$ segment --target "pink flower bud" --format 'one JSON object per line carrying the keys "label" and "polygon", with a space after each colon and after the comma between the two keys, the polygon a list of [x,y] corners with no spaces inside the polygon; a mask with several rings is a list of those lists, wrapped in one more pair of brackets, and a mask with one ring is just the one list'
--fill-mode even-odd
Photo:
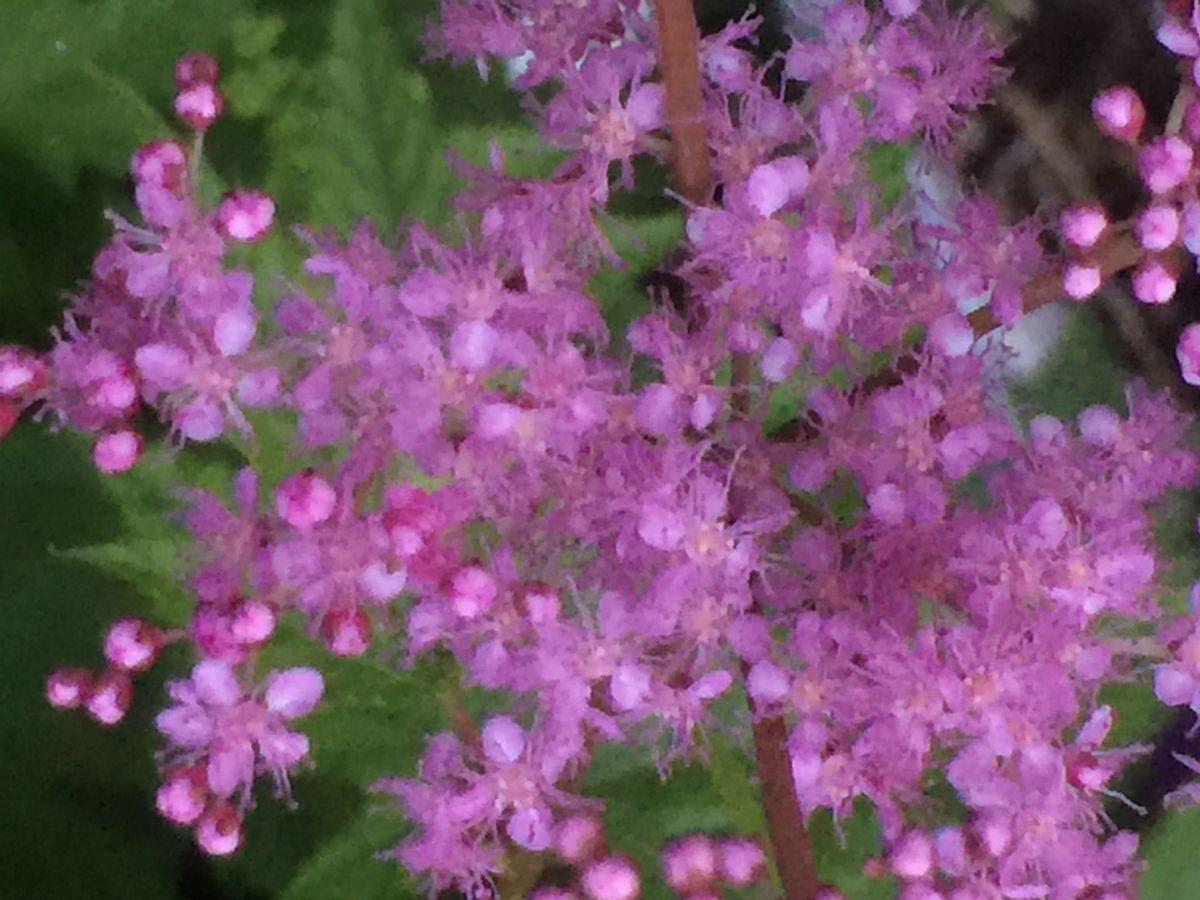
{"label": "pink flower bud", "polygon": [[1115,442],[1121,428],[1121,421],[1117,413],[1108,406],[1097,404],[1088,407],[1079,414],[1078,421],[1079,432],[1084,441],[1092,446],[1102,448],[1111,446]]}
{"label": "pink flower bud", "polygon": [[746,886],[762,879],[766,874],[766,857],[760,846],[752,841],[734,838],[721,841],[718,846],[719,854],[719,870],[722,879],[734,886]]}
{"label": "pink flower bud", "polygon": [[1138,157],[1138,167],[1143,182],[1153,194],[1165,194],[1180,186],[1189,176],[1193,161],[1193,151],[1190,145],[1174,134],[1157,138],[1142,149]]}
{"label": "pink flower bud", "polygon": [[227,803],[222,802],[215,805],[205,813],[199,821],[194,832],[197,844],[204,853],[214,856],[224,856],[235,852],[240,846],[242,839],[242,822],[234,807]]}
{"label": "pink flower bud", "polygon": [[121,430],[106,434],[98,439],[92,450],[92,460],[99,471],[109,475],[122,473],[132,469],[140,457],[143,447],[141,436],[132,430]]}
{"label": "pink flower bud", "polygon": [[262,644],[271,636],[277,624],[278,614],[274,606],[263,601],[246,601],[237,607],[229,621],[229,632],[238,643],[250,645]]}
{"label": "pink flower bud", "polygon": [[470,320],[460,323],[454,330],[449,341],[450,360],[457,367],[473,372],[483,370],[490,365],[500,338],[498,332],[484,320]]}
{"label": "pink flower bud", "polygon": [[164,188],[173,193],[181,194],[186,184],[187,174],[187,154],[181,145],[172,141],[155,141],[145,145],[135,152],[131,162],[131,173],[136,182],[148,184]]}
{"label": "pink flower bud", "polygon": [[330,651],[339,656],[348,657],[357,657],[362,655],[369,646],[372,636],[372,627],[370,619],[362,609],[337,609],[326,614],[321,624],[321,633]]}
{"label": "pink flower bud", "polygon": [[921,831],[908,831],[892,848],[889,860],[890,871],[901,879],[911,881],[929,877],[933,870],[933,843],[927,834]]}
{"label": "pink flower bud", "polygon": [[46,386],[47,380],[46,366],[39,357],[32,352],[19,347],[0,347],[0,398],[22,403],[26,403]]}
{"label": "pink flower bud", "polygon": [[230,309],[223,312],[218,316],[213,328],[214,343],[223,356],[230,357],[242,354],[251,346],[256,330],[256,320],[252,309]]}
{"label": "pink flower bud", "polygon": [[279,487],[276,494],[276,510],[281,519],[292,527],[302,531],[308,530],[328,519],[336,509],[337,495],[331,485],[311,470],[307,470],[289,477]]}
{"label": "pink flower bud", "polygon": [[786,381],[794,368],[798,359],[798,353],[795,344],[783,337],[774,339],[768,346],[762,357],[760,366],[763,377],[767,382],[777,384]]}
{"label": "pink flower bud", "polygon": [[160,787],[156,794],[156,809],[167,820],[178,826],[189,826],[195,824],[204,811],[208,800],[208,795],[203,766],[193,766],[167,774],[169,778]]}
{"label": "pink flower bud", "polygon": [[1193,323],[1185,328],[1181,334],[1177,343],[1176,354],[1183,380],[1190,385],[1200,386],[1200,323]]}
{"label": "pink flower bud", "polygon": [[217,63],[210,55],[200,52],[189,52],[180,58],[174,69],[174,80],[176,88],[180,90],[198,84],[215,85],[219,78],[219,68]]}
{"label": "pink flower bud", "polygon": [[153,665],[164,642],[163,634],[159,629],[141,620],[134,618],[127,618],[114,623],[109,630],[105,640],[104,653],[107,660],[117,668],[129,672],[143,671]]}
{"label": "pink flower bud", "polygon": [[911,17],[916,14],[920,7],[920,0],[884,0],[884,5],[887,11],[895,18],[903,20]]}
{"label": "pink flower bud", "polygon": [[1190,27],[1178,18],[1169,17],[1156,29],[1156,36],[1160,44],[1176,55],[1188,57],[1194,57],[1200,54],[1200,46],[1195,33]]}
{"label": "pink flower bud", "polygon": [[91,690],[92,676],[88,671],[80,668],[63,668],[52,673],[47,680],[45,691],[48,702],[55,707],[61,709],[72,709],[80,707]]}
{"label": "pink flower bud", "polygon": [[1113,138],[1126,143],[1136,143],[1145,120],[1146,111],[1139,96],[1131,87],[1121,85],[1113,87],[1101,92],[1092,101],[1091,109],[1098,126],[1103,133]]}
{"label": "pink flower bud", "polygon": [[870,491],[867,498],[867,503],[872,515],[883,524],[893,526],[901,524],[907,515],[907,505],[904,491],[898,486],[891,483],[885,483],[877,486]]}
{"label": "pink flower bud", "polygon": [[265,704],[268,710],[288,720],[307,715],[319,702],[323,696],[324,686],[323,678],[319,672],[309,667],[297,667],[271,674],[265,694]]}
{"label": "pink flower bud", "polygon": [[1180,231],[1180,218],[1178,210],[1172,205],[1158,204],[1147,207],[1138,215],[1135,225],[1135,235],[1142,247],[1153,252],[1166,250],[1177,241]]}
{"label": "pink flower bud", "polygon": [[604,835],[602,822],[596,816],[578,815],[568,819],[560,825],[555,840],[556,853],[577,868],[604,851]]}
{"label": "pink flower bud", "polygon": [[1086,204],[1067,209],[1060,215],[1060,230],[1065,241],[1073,246],[1086,249],[1094,246],[1108,225],[1107,215],[1101,207],[1095,204]]}
{"label": "pink flower bud", "polygon": [[1188,105],[1185,111],[1182,124],[1182,132],[1193,146],[1200,142],[1200,101],[1194,101]]}
{"label": "pink flower bud", "polygon": [[706,835],[696,834],[668,845],[664,848],[661,855],[664,880],[673,891],[685,897],[709,891],[716,876],[718,865],[718,852],[712,841]]}
{"label": "pink flower bud", "polygon": [[1133,292],[1141,302],[1153,305],[1161,305],[1170,301],[1174,296],[1177,285],[1176,276],[1162,263],[1155,259],[1148,259],[1138,266],[1132,277]]}
{"label": "pink flower bud", "polygon": [[586,895],[591,900],[636,900],[640,895],[640,878],[632,864],[623,858],[613,856],[593,862],[582,873],[581,884]]}
{"label": "pink flower bud", "polygon": [[514,720],[507,716],[493,716],[487,720],[482,730],[481,741],[484,754],[492,763],[509,764],[515,762],[524,751],[526,741],[525,732]]}
{"label": "pink flower bud", "polygon": [[86,698],[85,705],[88,713],[94,720],[103,725],[110,726],[119,723],[128,711],[132,700],[132,684],[126,672],[114,670],[107,670],[96,679]]}
{"label": "pink flower bud", "polygon": [[746,184],[746,197],[751,206],[760,216],[769,217],[787,204],[791,199],[803,193],[807,186],[809,174],[806,164],[799,157],[785,157],[757,166],[751,173]]}
{"label": "pink flower bud", "polygon": [[230,239],[243,242],[255,242],[264,237],[272,226],[275,213],[275,205],[271,197],[261,192],[246,190],[229,192],[221,201],[216,212],[216,223],[219,230]]}
{"label": "pink flower bud", "polygon": [[1095,294],[1103,284],[1103,272],[1099,266],[1087,264],[1071,263],[1064,268],[1063,275],[1063,291],[1070,298],[1077,301],[1085,300]]}
{"label": "pink flower bud", "polygon": [[518,605],[524,612],[531,624],[537,626],[557,621],[561,611],[561,601],[557,593],[551,588],[545,585],[528,585],[523,593],[519,596]]}
{"label": "pink flower bud", "polygon": [[174,99],[174,109],[178,117],[196,132],[203,132],[210,128],[221,115],[224,108],[224,99],[214,85],[207,83],[197,83],[179,90]]}
{"label": "pink flower bud", "polygon": [[491,575],[484,568],[472,566],[460,570],[453,578],[450,589],[450,604],[455,614],[464,619],[475,619],[487,612],[491,607],[497,595],[497,586]]}
{"label": "pink flower bud", "polygon": [[927,343],[936,352],[947,357],[959,357],[968,354],[976,341],[975,333],[968,320],[959,313],[947,313],[934,321],[929,327]]}

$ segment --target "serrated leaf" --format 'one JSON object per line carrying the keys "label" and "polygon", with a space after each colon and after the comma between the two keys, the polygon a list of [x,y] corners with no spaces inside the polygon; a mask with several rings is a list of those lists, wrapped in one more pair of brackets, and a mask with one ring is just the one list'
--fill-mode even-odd
{"label": "serrated leaf", "polygon": [[181,544],[179,540],[141,540],[127,539],[120,542],[51,550],[55,557],[86,563],[124,580],[147,596],[153,598],[152,612],[158,624],[185,625],[193,602],[177,578]]}

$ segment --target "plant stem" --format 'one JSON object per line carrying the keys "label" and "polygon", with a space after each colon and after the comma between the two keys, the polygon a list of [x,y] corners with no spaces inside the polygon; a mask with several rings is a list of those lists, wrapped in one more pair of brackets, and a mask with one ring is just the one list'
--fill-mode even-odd
{"label": "plant stem", "polygon": [[[672,138],[672,164],[678,191],[689,201],[701,206],[710,200],[712,188],[708,147],[704,124],[699,65],[698,29],[691,0],[657,0],[655,7],[659,35],[660,67],[665,87],[668,124]],[[821,886],[797,799],[787,745],[788,728],[782,717],[759,717],[751,701],[751,711],[754,716],[753,734],[763,802],[774,859],[786,900],[812,900]],[[734,358],[733,387],[747,387],[751,375],[747,358]],[[738,396],[734,403],[745,405],[748,398],[744,391]]]}

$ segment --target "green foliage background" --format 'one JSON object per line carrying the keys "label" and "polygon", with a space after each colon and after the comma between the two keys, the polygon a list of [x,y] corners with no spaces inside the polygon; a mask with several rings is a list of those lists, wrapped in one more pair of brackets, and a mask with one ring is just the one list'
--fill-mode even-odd
{"label": "green foliage background", "polygon": [[[405,673],[377,659],[339,663],[328,676],[328,703],[308,721],[318,768],[295,779],[298,813],[266,795],[250,820],[247,850],[231,861],[205,861],[152,811],[155,739],[151,723],[164,678],[183,671],[187,661],[170,655],[154,676],[141,681],[131,721],[111,732],[50,710],[42,700],[43,677],[61,663],[97,666],[103,626],[122,614],[141,614],[169,624],[185,620],[186,603],[172,579],[183,543],[178,529],[164,523],[173,483],[201,484],[221,494],[241,455],[230,447],[160,455],[119,480],[95,475],[83,440],[25,424],[0,445],[0,804],[0,894],[17,898],[120,900],[400,898],[419,895],[397,866],[371,858],[403,836],[403,824],[363,790],[381,774],[410,772],[425,735],[443,726],[435,696],[445,678],[432,666]],[[86,276],[90,258],[106,239],[105,208],[130,214],[126,162],[141,141],[172,134],[170,69],[181,52],[202,48],[221,60],[231,114],[210,134],[208,186],[262,185],[278,199],[281,221],[346,227],[365,214],[385,229],[413,218],[445,223],[454,181],[443,160],[446,148],[481,163],[494,136],[524,165],[537,140],[519,124],[519,105],[496,78],[482,86],[473,71],[423,63],[419,23],[432,9],[429,0],[5,0],[0,38],[0,341],[45,346],[66,292]],[[613,842],[655,871],[655,850],[667,837],[694,829],[754,831],[760,821],[747,761],[733,745],[716,740],[711,771],[692,766],[664,784],[645,758],[625,752],[604,753],[587,785],[607,801]],[[680,224],[653,189],[624,206],[615,238],[631,265],[596,282],[615,324],[629,320],[637,304],[633,281],[678,237]],[[845,825],[847,847],[839,847],[828,821],[815,826],[822,869],[856,900],[888,896],[890,887],[861,878],[861,861],[878,848],[866,811]],[[1147,848],[1156,866],[1146,885],[1151,899],[1187,896],[1188,858],[1200,844],[1200,823],[1194,814],[1162,825]],[[1065,412],[1113,392],[1112,369],[1097,384],[1062,395],[1058,379],[1032,391]],[[296,264],[294,245],[280,232],[256,256],[262,272]],[[1082,319],[1065,358],[1096,358],[1099,337]],[[281,661],[303,660],[313,654],[303,638],[293,634],[275,651]],[[1144,694],[1124,701],[1138,730],[1154,724]]]}

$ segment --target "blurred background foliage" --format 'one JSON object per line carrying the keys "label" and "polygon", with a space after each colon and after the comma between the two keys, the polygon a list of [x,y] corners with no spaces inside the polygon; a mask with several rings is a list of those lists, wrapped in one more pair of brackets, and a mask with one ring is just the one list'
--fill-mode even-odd
{"label": "blurred background foliage", "polygon": [[[426,735],[444,726],[438,696],[449,689],[449,673],[435,661],[405,672],[380,657],[338,662],[329,669],[327,703],[306,722],[318,768],[295,779],[296,813],[266,793],[249,821],[247,848],[233,860],[206,860],[153,812],[155,734],[150,721],[162,698],[161,681],[185,670],[188,661],[172,655],[139,685],[133,713],[121,728],[102,731],[81,716],[55,714],[41,699],[44,675],[62,663],[97,666],[103,627],[125,613],[171,624],[184,622],[187,602],[173,579],[185,544],[170,516],[173,484],[202,485],[222,495],[241,457],[233,448],[190,448],[183,454],[158,453],[128,476],[102,480],[92,470],[84,440],[26,424],[0,443],[0,604],[0,895],[13,898],[181,900],[396,898],[421,895],[394,864],[372,858],[401,839],[405,825],[365,791],[379,775],[411,772]],[[535,136],[520,124],[520,106],[497,73],[484,85],[473,70],[424,61],[420,24],[434,9],[430,0],[5,0],[0,38],[0,341],[45,347],[64,302],[109,234],[104,210],[131,215],[127,161],[139,143],[178,132],[170,114],[172,64],[185,50],[204,49],[221,61],[229,113],[208,136],[208,187],[263,186],[277,198],[281,222],[345,228],[365,214],[384,231],[417,219],[447,225],[455,179],[446,165],[446,149],[481,164],[497,138],[519,168],[545,166]],[[655,873],[657,848],[666,838],[696,829],[755,831],[761,824],[747,761],[732,744],[715,739],[712,768],[686,767],[664,784],[644,755],[616,750],[603,753],[588,781],[588,790],[606,799],[611,840]],[[603,274],[594,284],[618,330],[643,303],[637,278],[655,265],[680,234],[678,218],[662,200],[662,178],[618,206],[612,233],[630,268]],[[1022,405],[1068,415],[1092,401],[1120,398],[1117,354],[1093,320],[1078,312],[1056,359],[1018,397]],[[844,847],[827,819],[814,825],[822,869],[856,900],[889,896],[890,886],[862,878],[861,862],[879,849],[868,810],[842,826]],[[1200,844],[1200,819],[1194,814],[1161,821],[1150,833],[1146,852],[1156,863],[1146,883],[1150,900],[1188,896],[1189,859]],[[1185,503],[1163,527],[1180,563],[1174,593],[1193,575],[1192,508]],[[1126,735],[1148,735],[1160,722],[1145,690],[1117,690]],[[298,247],[282,229],[254,255],[258,273],[293,269]],[[301,635],[289,635],[272,652],[281,663],[313,657]]]}

